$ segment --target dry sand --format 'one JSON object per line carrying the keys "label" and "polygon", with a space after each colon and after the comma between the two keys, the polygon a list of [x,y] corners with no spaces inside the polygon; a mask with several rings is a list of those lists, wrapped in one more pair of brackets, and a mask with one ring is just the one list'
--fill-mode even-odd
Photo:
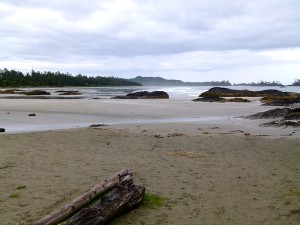
{"label": "dry sand", "polygon": [[[43,122],[48,129],[54,124],[63,124],[62,128],[69,123],[77,126],[90,123],[115,123],[119,125],[92,128],[6,134],[0,136],[0,225],[21,224],[30,224],[54,210],[59,208],[104,179],[125,168],[130,168],[134,173],[135,183],[144,185],[148,193],[158,194],[166,199],[165,204],[157,209],[139,208],[112,221],[111,225],[130,224],[176,224],[180,225],[235,224],[251,225],[256,224],[300,224],[300,154],[299,129],[289,128],[260,128],[257,121],[238,119],[233,117],[245,115],[268,109],[255,102],[249,104],[233,103],[228,104],[206,103],[195,104],[187,101],[144,101],[91,101],[83,100],[78,102],[72,101],[4,100],[1,105],[0,111],[1,121],[9,126],[13,122],[23,128],[27,128],[32,124]],[[27,117],[28,112],[38,114],[35,118]],[[135,119],[137,124],[132,124]]]}

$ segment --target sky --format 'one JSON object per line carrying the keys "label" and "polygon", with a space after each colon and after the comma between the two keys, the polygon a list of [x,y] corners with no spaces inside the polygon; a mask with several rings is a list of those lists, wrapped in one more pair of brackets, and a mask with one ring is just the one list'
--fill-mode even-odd
{"label": "sky", "polygon": [[211,81],[228,80],[233,83],[265,81],[279,81],[284,84],[289,84],[300,78],[300,0],[294,0],[142,0],[15,0],[0,0],[0,67],[28,72],[32,69],[40,71],[54,71],[69,72],[75,75],[80,73],[91,76],[113,76],[127,78],[138,76],[159,76],[168,79],[179,79],[185,81]]}

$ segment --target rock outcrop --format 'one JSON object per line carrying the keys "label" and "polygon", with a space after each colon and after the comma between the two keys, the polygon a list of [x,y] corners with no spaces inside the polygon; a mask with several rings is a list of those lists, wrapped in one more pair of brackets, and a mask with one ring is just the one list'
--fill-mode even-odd
{"label": "rock outcrop", "polygon": [[60,94],[58,95],[81,95],[83,94],[78,91],[75,91],[71,90],[69,91],[57,91],[55,92]]}
{"label": "rock outcrop", "polygon": [[262,112],[261,112],[247,116],[246,118],[251,119],[268,119],[281,118],[289,120],[295,120],[300,119],[300,109],[298,108],[294,109],[286,108],[278,108],[270,110]]}
{"label": "rock outcrop", "polygon": [[260,100],[260,101],[264,103],[263,105],[268,106],[288,106],[300,103],[300,96],[294,95],[296,96],[292,96],[274,97],[265,97]]}
{"label": "rock outcrop", "polygon": [[155,91],[151,92],[143,91],[138,91],[140,92],[136,92],[130,93],[125,96],[116,96],[111,98],[114,99],[168,99],[169,97],[169,96],[166,92],[162,91]]}
{"label": "rock outcrop", "polygon": [[208,96],[204,97],[201,97],[193,100],[191,101],[210,102],[222,102],[220,103],[227,102],[243,102],[241,103],[251,102],[251,101],[246,99],[240,98],[234,98],[226,99],[222,97],[216,96]]}
{"label": "rock outcrop", "polygon": [[270,110],[263,112],[261,112],[247,116],[246,118],[249,119],[278,119],[274,121],[273,121],[263,124],[265,126],[284,126],[282,125],[289,126],[287,125],[295,126],[299,126],[300,124],[300,108],[290,109],[292,108],[278,108]]}
{"label": "rock outcrop", "polygon": [[244,103],[251,102],[250,100],[242,98],[233,98],[229,99],[226,99],[226,102],[240,102]]}
{"label": "rock outcrop", "polygon": [[291,94],[288,92],[284,92],[277,90],[272,89],[260,91],[240,90],[235,90],[227,88],[218,87],[214,87],[203,93],[198,96],[201,97],[217,97],[215,96],[222,97],[264,97],[273,96],[271,97],[280,96],[288,96]]}
{"label": "rock outcrop", "polygon": [[25,92],[22,94],[29,95],[51,95],[49,92],[41,90],[34,90],[32,91]]}
{"label": "rock outcrop", "polygon": [[197,102],[199,101],[202,102],[222,102],[220,103],[226,102],[226,99],[218,96],[206,96],[208,97],[203,97],[191,100]]}

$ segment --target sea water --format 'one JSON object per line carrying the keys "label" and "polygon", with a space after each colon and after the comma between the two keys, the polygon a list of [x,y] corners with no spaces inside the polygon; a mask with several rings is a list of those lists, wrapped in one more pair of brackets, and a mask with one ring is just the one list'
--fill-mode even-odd
{"label": "sea water", "polygon": [[[213,87],[211,86],[141,86],[137,87],[109,87],[87,88],[76,88],[88,97],[93,98],[110,97],[120,95],[125,95],[132,92],[141,91],[164,91],[168,93],[171,99],[192,99],[198,97],[202,93]],[[255,91],[265,90],[270,89],[274,89],[279,90],[285,92],[295,92],[300,93],[300,86],[289,86],[281,87],[259,86],[227,86],[226,88],[241,90],[245,89]]]}

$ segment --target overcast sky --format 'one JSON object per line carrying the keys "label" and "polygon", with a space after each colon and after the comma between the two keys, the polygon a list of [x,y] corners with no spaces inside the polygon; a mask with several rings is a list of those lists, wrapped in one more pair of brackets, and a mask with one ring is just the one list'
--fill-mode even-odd
{"label": "overcast sky", "polygon": [[76,74],[80,73],[88,75],[110,75],[127,78],[138,76],[159,76],[170,79],[180,79],[186,81],[230,80],[231,82],[270,81],[276,80],[286,84],[292,83],[296,79],[300,79],[300,0],[140,0],[6,0],[0,0],[0,68],[16,69],[27,72],[31,69],[70,72]]}

